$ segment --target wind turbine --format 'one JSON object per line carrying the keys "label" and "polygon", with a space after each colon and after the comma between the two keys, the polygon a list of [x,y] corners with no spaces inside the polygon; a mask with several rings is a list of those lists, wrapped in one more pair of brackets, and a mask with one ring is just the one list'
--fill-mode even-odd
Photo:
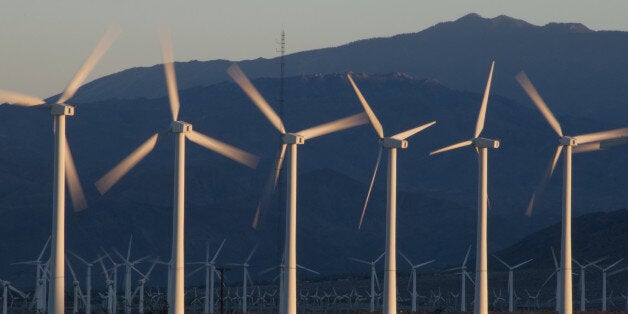
{"label": "wind turbine", "polygon": [[91,262],[89,262],[79,256],[71,251],[68,251],[70,254],[86,265],[86,291],[85,310],[87,314],[91,313],[91,271],[94,263],[95,263],[99,262],[102,257],[99,258]]}
{"label": "wind turbine", "polygon": [[357,262],[365,264],[370,266],[371,270],[371,287],[370,291],[371,291],[370,295],[371,299],[370,304],[370,310],[371,312],[375,311],[375,285],[377,285],[377,289],[380,290],[379,280],[377,276],[376,267],[377,262],[385,255],[385,251],[377,258],[369,262],[367,261],[351,257],[347,259]]}
{"label": "wind turbine", "polygon": [[117,271],[118,267],[122,266],[122,264],[118,263],[112,259],[112,258],[105,250],[101,248],[101,249],[107,258],[109,259],[113,266],[112,269],[113,276],[112,283],[112,288],[113,292],[112,299],[112,311],[113,313],[117,313],[117,291],[118,293],[117,284],[118,283],[117,276]]}
{"label": "wind turbine", "polygon": [[101,195],[105,193],[119,180],[138,163],[151,152],[158,143],[171,133],[175,136],[175,162],[173,216],[172,258],[174,266],[172,274],[172,285],[168,291],[175,291],[171,294],[169,312],[180,314],[184,312],[184,219],[185,175],[185,138],[201,146],[252,168],[257,166],[259,158],[242,150],[207,136],[192,129],[192,124],[177,120],[180,106],[170,39],[169,34],[161,33],[161,47],[170,105],[172,122],[166,130],[153,135],[116,166],[95,183]]}
{"label": "wind turbine", "polygon": [[464,259],[463,262],[460,267],[457,267],[446,270],[448,271],[461,269],[461,287],[460,298],[461,296],[460,311],[462,312],[466,312],[466,282],[467,278],[473,283],[475,284],[468,272],[467,269],[466,263],[467,263],[471,248],[471,246],[469,246]]}
{"label": "wind turbine", "polygon": [[[412,312],[416,312],[416,299],[418,295],[416,288],[416,269],[429,264],[435,261],[436,260],[432,260],[428,261],[418,264],[414,265],[410,260],[409,258],[405,256],[402,252],[399,252],[402,257],[406,260],[411,267],[411,281],[413,286],[412,293]],[[410,285],[410,280],[409,283]]]}
{"label": "wind turbine", "polygon": [[76,277],[76,275],[73,268],[68,258],[65,261],[69,269],[73,279],[73,308],[72,312],[75,313],[79,313],[79,298],[85,305],[86,301],[80,287],[80,284]]}
{"label": "wind turbine", "polygon": [[253,255],[257,249],[257,244],[251,251],[244,263],[238,264],[240,263],[229,263],[225,266],[241,266],[243,269],[242,298],[241,300],[242,310],[243,313],[247,313],[247,296],[248,290],[247,283],[250,282],[252,286],[253,283],[249,274],[248,267],[250,266],[249,263]]}
{"label": "wind turbine", "polygon": [[487,234],[488,184],[488,149],[498,149],[500,141],[479,137],[484,127],[487,105],[489,97],[494,66],[495,62],[493,60],[490,71],[477,121],[474,135],[472,139],[451,145],[437,150],[430,153],[432,155],[459,148],[473,145],[478,155],[479,176],[478,181],[478,198],[476,258],[476,279],[474,305],[474,312],[484,314],[488,313],[488,279]]}
{"label": "wind turbine", "polygon": [[610,276],[616,274],[616,272],[610,273],[612,274],[607,274],[608,270],[609,270],[618,264],[622,261],[623,261],[623,258],[606,267],[601,267],[595,264],[593,266],[597,268],[601,271],[602,271],[602,311],[606,311],[607,307],[606,289],[607,287],[607,276]]}
{"label": "wind turbine", "polygon": [[201,266],[187,275],[190,276],[204,268],[205,268],[205,290],[204,313],[206,314],[214,312],[214,274],[217,273],[215,261],[225,243],[226,239],[223,239],[221,244],[211,260],[210,261],[209,246],[209,241],[207,242],[206,251],[206,257],[205,262],[197,263],[192,264],[203,264]]}
{"label": "wind turbine", "polygon": [[508,301],[509,307],[509,312],[513,312],[514,308],[514,275],[513,271],[518,268],[532,261],[534,259],[530,259],[526,261],[520,263],[514,266],[511,266],[497,256],[493,256],[509,269],[508,280],[508,291],[509,297]]}
{"label": "wind turbine", "polygon": [[358,114],[293,133],[287,132],[281,119],[235,63],[228,69],[228,73],[272,124],[281,134],[283,143],[274,167],[255,215],[252,228],[256,228],[260,213],[260,209],[264,207],[271,197],[277,182],[286,151],[289,147],[289,155],[287,176],[286,229],[284,254],[287,254],[287,274],[285,288],[286,304],[284,309],[280,309],[281,314],[296,314],[297,299],[296,286],[296,271],[297,267],[296,252],[297,179],[297,146],[303,144],[307,140],[367,123],[365,114]]}
{"label": "wind turbine", "polygon": [[36,265],[36,283],[33,302],[35,302],[37,311],[40,312],[44,312],[46,307],[45,303],[46,299],[45,286],[46,280],[46,276],[43,265],[42,258],[49,243],[52,237],[49,237],[41,251],[36,260],[23,262],[12,263],[12,265]]}
{"label": "wind turbine", "polygon": [[550,179],[563,150],[565,150],[563,176],[562,219],[561,258],[562,291],[559,310],[560,308],[561,313],[571,314],[573,305],[572,302],[572,269],[571,230],[571,198],[572,190],[571,186],[572,176],[572,153],[577,151],[577,145],[588,144],[622,138],[628,136],[628,128],[617,129],[594,133],[585,134],[576,136],[567,136],[563,134],[560,124],[523,71],[516,76],[516,79],[525,91],[559,137],[559,144],[538,187],[534,193],[526,211],[526,215],[530,216],[534,206]]}
{"label": "wind turbine", "polygon": [[586,282],[585,280],[586,268],[593,266],[606,259],[606,257],[597,260],[593,262],[589,262],[586,264],[581,264],[575,259],[573,259],[574,263],[576,263],[580,268],[580,293],[581,291],[580,298],[580,311],[584,312],[586,309]]}
{"label": "wind turbine", "polygon": [[380,140],[380,148],[376,164],[365,202],[358,227],[361,228],[364,217],[370,196],[381,159],[382,153],[384,148],[388,149],[387,197],[386,220],[386,240],[384,282],[384,290],[383,313],[387,314],[392,313],[397,313],[396,256],[396,216],[397,210],[396,206],[397,182],[397,149],[404,149],[408,147],[408,138],[435,124],[436,120],[389,137],[385,137],[382,125],[370,107],[349,73],[347,77]]}
{"label": "wind turbine", "polygon": [[[142,277],[142,278],[138,280],[138,286],[133,293],[131,297],[131,300],[132,300],[134,296],[138,293],[139,293],[139,297],[138,308],[139,313],[142,314],[144,313],[144,292],[145,284],[149,279],[149,277],[157,263],[157,261],[154,261],[149,269],[146,274],[143,274],[136,269],[135,269]],[[130,300],[129,303],[132,303]]]}
{"label": "wind turbine", "polygon": [[27,296],[26,294],[16,288],[12,286],[10,282],[0,279],[0,283],[3,287],[3,306],[2,311],[3,309],[3,314],[7,314],[8,312],[8,302],[7,304],[8,296],[8,291],[10,290],[16,293],[22,297],[22,298],[26,298]]}
{"label": "wind turbine", "polygon": [[[104,264],[103,259],[104,257],[99,256],[98,260],[101,266],[106,279],[107,293],[107,312],[110,314],[115,313],[114,309],[115,301],[115,295],[114,282],[111,278],[109,273]],[[116,269],[115,265],[113,269]]]}
{"label": "wind turbine", "polygon": [[79,211],[86,208],[87,204],[66,138],[66,116],[73,116],[75,107],[66,103],[71,99],[100,59],[113,42],[119,33],[118,29],[109,29],[94,50],[75,75],[57,101],[53,104],[47,103],[41,98],[0,90],[0,103],[6,102],[14,105],[30,107],[47,108],[54,117],[55,135],[52,218],[53,224],[52,231],[51,257],[52,261],[51,274],[50,296],[48,306],[48,313],[63,313],[65,306],[64,302],[65,266],[64,258],[65,252],[65,186],[67,182],[74,210]]}
{"label": "wind turbine", "polygon": [[130,261],[130,254],[132,242],[132,234],[129,241],[129,242],[126,258],[119,252],[114,248],[112,249],[116,255],[124,261],[125,267],[125,314],[131,314],[132,298],[132,271],[134,270],[141,274],[134,266],[149,257],[147,256],[143,257],[134,261]]}
{"label": "wind turbine", "polygon": [[559,311],[560,306],[561,292],[562,291],[560,277],[561,279],[561,270],[558,263],[553,247],[551,247],[551,249],[553,260],[555,267],[554,271],[551,273],[542,285],[543,286],[544,286],[549,282],[552,277],[552,276],[556,275],[556,283],[555,294],[556,298],[555,311]]}

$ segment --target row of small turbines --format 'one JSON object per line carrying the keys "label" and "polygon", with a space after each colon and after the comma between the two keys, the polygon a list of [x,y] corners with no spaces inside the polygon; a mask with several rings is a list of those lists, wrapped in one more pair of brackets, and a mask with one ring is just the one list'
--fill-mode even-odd
{"label": "row of small turbines", "polygon": [[[307,140],[370,122],[379,138],[380,150],[360,221],[361,226],[384,149],[388,150],[385,264],[383,313],[396,313],[396,252],[396,209],[397,151],[408,147],[408,138],[435,124],[430,122],[392,136],[385,137],[382,125],[350,75],[347,76],[365,112],[296,132],[287,132],[281,119],[239,68],[235,64],[227,71],[235,81],[282,136],[282,144],[272,173],[254,218],[253,227],[256,227],[261,212],[268,204],[277,182],[286,153],[288,153],[287,178],[286,227],[284,250],[286,259],[286,273],[283,279],[282,304],[280,313],[295,314],[297,309],[296,277],[297,147]],[[101,195],[105,193],[146,156],[166,137],[171,134],[175,137],[175,163],[173,213],[173,234],[168,293],[169,312],[184,313],[184,209],[185,145],[186,139],[249,167],[256,168],[259,157],[193,130],[192,124],[177,120],[180,106],[169,34],[162,32],[160,37],[172,122],[165,130],[156,133],[95,183]],[[119,33],[118,29],[108,31],[55,103],[47,103],[41,98],[0,90],[0,101],[16,105],[49,109],[55,121],[55,141],[53,189],[53,230],[51,250],[51,275],[53,281],[48,313],[64,313],[65,189],[67,183],[75,211],[88,207],[65,135],[65,117],[74,115],[74,107],[67,103],[73,96]],[[571,249],[571,159],[574,152],[592,151],[627,144],[628,128],[574,136],[564,136],[559,123],[525,74],[521,72],[516,78],[559,137],[559,144],[547,170],[526,211],[529,215],[552,174],[563,150],[565,150],[563,188],[563,225],[561,253],[560,313],[572,313]],[[484,125],[494,66],[492,62],[474,133],[472,138],[431,152],[435,154],[472,145],[477,155],[479,172],[478,187],[478,214],[476,252],[476,279],[474,305],[476,313],[488,313],[487,253],[488,149],[497,149],[500,141],[480,137]]]}

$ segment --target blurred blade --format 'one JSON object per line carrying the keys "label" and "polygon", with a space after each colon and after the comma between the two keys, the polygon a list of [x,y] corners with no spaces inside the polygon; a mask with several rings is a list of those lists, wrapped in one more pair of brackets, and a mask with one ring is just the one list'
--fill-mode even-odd
{"label": "blurred blade", "polygon": [[352,257],[348,257],[348,259],[353,261],[369,265],[372,263],[359,259],[357,259]]}
{"label": "blurred blade", "polygon": [[399,253],[407,262],[412,268],[413,266],[413,265],[411,261],[410,261],[408,257],[405,256],[405,254],[403,254],[400,250]]}
{"label": "blurred blade", "polygon": [[253,169],[256,168],[259,161],[259,157],[240,149],[193,130],[190,132],[186,133],[186,137],[195,143],[206,148],[242,164]]}
{"label": "blurred blade", "polygon": [[323,124],[297,132],[297,134],[301,135],[306,139],[311,139],[320,136],[339,131],[368,123],[368,119],[366,113],[360,113],[348,117],[330,122]]}
{"label": "blurred blade", "polygon": [[619,147],[628,146],[628,137],[624,137],[626,138],[622,138],[604,141],[600,142],[600,145],[601,149],[605,149]]}
{"label": "blurred blade", "polygon": [[66,147],[65,174],[66,179],[70,195],[74,210],[76,212],[80,211],[87,208],[87,203],[74,162],[70,148],[66,139]]}
{"label": "blurred blade", "polygon": [[297,268],[299,268],[306,271],[319,275],[320,275],[320,273],[316,271],[311,269],[298,264],[297,263]]}
{"label": "blurred blade", "polygon": [[223,239],[222,243],[221,244],[216,252],[214,256],[210,262],[210,263],[214,263],[216,259],[223,247],[226,241],[226,239]]}
{"label": "blurred blade", "polygon": [[576,154],[577,153],[584,153],[602,150],[600,143],[601,142],[595,142],[591,143],[588,143],[580,145],[580,144],[572,148],[572,153]]}
{"label": "blurred blade", "polygon": [[350,74],[346,74],[352,86],[362,105],[374,129],[380,138],[384,137],[383,127],[370,107],[355,83],[352,78]]}
{"label": "blurred blade", "polygon": [[246,263],[248,263],[257,249],[258,247],[258,245],[256,245],[252,250],[248,256],[245,262]]}
{"label": "blurred blade", "polygon": [[473,144],[473,141],[469,140],[461,142],[442,148],[432,152],[430,152],[430,155],[433,155],[441,153],[447,151],[463,147],[468,146]]}
{"label": "blurred blade", "polygon": [[32,106],[41,105],[45,103],[43,99],[37,97],[4,90],[0,90],[0,104],[5,103],[22,106]]}
{"label": "blurred blade", "polygon": [[381,254],[374,262],[375,263],[376,263],[380,260],[385,256],[385,252]]}
{"label": "blurred blade", "polygon": [[513,269],[518,268],[534,260],[532,259],[530,259],[526,261],[521,263],[514,266]]}
{"label": "blurred blade", "polygon": [[67,86],[57,102],[59,104],[64,103],[71,98],[72,98],[78,89],[82,85],[89,74],[120,33],[120,29],[116,27],[110,27],[107,31],[91,54],[86,60]]}
{"label": "blurred blade", "polygon": [[123,160],[95,183],[96,186],[101,195],[104,194],[136,165],[152,151],[155,147],[168,133],[168,131],[162,131],[164,132],[154,134]]}
{"label": "blurred blade", "polygon": [[286,133],[285,128],[281,119],[253,85],[242,71],[237,64],[234,64],[228,68],[227,72],[234,80],[243,90],[276,129],[282,134]]}
{"label": "blurred blade", "polygon": [[286,144],[282,144],[280,151],[276,160],[274,164],[273,169],[264,188],[264,193],[263,191],[262,197],[257,207],[253,221],[252,228],[256,229],[258,224],[261,213],[261,211],[265,211],[271,201],[273,193],[276,187],[284,159],[287,146]]}
{"label": "blurred blade", "polygon": [[482,131],[484,127],[487,107],[490,92],[492,77],[495,63],[493,60],[491,67],[488,78],[483,97],[481,106],[476,124],[475,132],[474,134],[474,138],[478,137]]}
{"label": "blurred blade", "polygon": [[403,132],[392,136],[392,138],[399,140],[404,140],[433,125],[437,122],[435,121],[431,121],[433,122],[428,123],[412,129]]}
{"label": "blurred blade", "polygon": [[531,216],[533,208],[537,199],[541,196],[545,188],[549,182],[555,169],[557,163],[560,157],[563,147],[562,145],[557,147],[556,151],[547,168],[539,184],[536,189],[528,206],[526,210],[526,214],[528,217]]}
{"label": "blurred blade", "polygon": [[[628,137],[628,128],[620,128],[618,129],[610,130],[606,131],[587,134],[581,135],[576,136],[577,142],[579,145],[588,143],[615,139],[624,137]],[[574,149],[578,147],[577,145]]]}
{"label": "blurred blade", "polygon": [[367,194],[364,204],[359,223],[358,228],[359,229],[361,229],[362,223],[363,223],[366,211],[370,198],[374,184],[374,183],[378,170],[381,160],[383,149],[384,148],[380,145],[378,156],[374,170]]}
{"label": "blurred blade", "polygon": [[546,104],[530,81],[526,75],[522,70],[515,78],[526,92],[533,102],[543,115],[559,137],[563,137],[562,130],[559,123],[554,116]]}
{"label": "blurred blade", "polygon": [[508,268],[510,269],[510,267],[507,263],[497,256],[495,255],[493,255],[495,258]]}
{"label": "blurred blade", "polygon": [[470,245],[466,253],[464,260],[462,264],[463,268],[466,264],[470,253],[471,247],[471,245]]}
{"label": "blurred blade", "polygon": [[180,105],[175,71],[172,50],[172,46],[170,33],[165,30],[160,30],[160,40],[163,63],[167,86],[172,119],[172,120],[177,122]]}

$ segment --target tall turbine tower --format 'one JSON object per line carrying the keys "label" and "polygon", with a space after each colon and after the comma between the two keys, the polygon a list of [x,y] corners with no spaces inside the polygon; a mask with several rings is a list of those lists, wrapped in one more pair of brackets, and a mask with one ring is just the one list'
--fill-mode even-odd
{"label": "tall turbine tower", "polygon": [[285,289],[287,294],[286,303],[279,311],[283,314],[296,314],[297,309],[296,298],[296,271],[297,267],[296,252],[297,176],[297,147],[307,140],[367,123],[367,119],[364,114],[358,114],[293,133],[287,132],[281,119],[252,84],[238,66],[234,64],[228,69],[228,73],[272,124],[281,134],[283,143],[263,195],[262,200],[256,211],[252,228],[256,228],[260,213],[260,209],[264,207],[271,197],[277,181],[286,150],[290,153],[287,168],[286,221],[285,248],[287,259],[287,271]]}
{"label": "tall turbine tower", "polygon": [[487,234],[488,182],[488,149],[498,149],[500,142],[496,140],[479,137],[483,129],[484,125],[494,66],[494,62],[492,62],[490,71],[477,121],[474,135],[472,139],[445,147],[430,153],[432,155],[454,149],[472,145],[475,149],[478,156],[479,167],[478,190],[477,236],[476,251],[476,272],[475,289],[474,310],[476,314],[480,313],[484,314],[488,313],[488,295]]}
{"label": "tall turbine tower", "polygon": [[170,39],[168,34],[162,32],[161,37],[162,54],[170,105],[172,122],[167,129],[152,136],[116,166],[95,183],[101,195],[105,193],[130,170],[153,150],[155,146],[169,134],[173,134],[175,139],[174,189],[173,212],[172,262],[173,267],[171,284],[169,290],[172,300],[168,300],[170,313],[182,314],[184,310],[184,220],[185,172],[185,138],[207,149],[218,153],[251,168],[256,168],[258,161],[258,157],[193,130],[191,124],[177,120],[180,106]]}
{"label": "tall turbine tower", "polygon": [[571,237],[571,195],[572,191],[571,187],[572,175],[572,153],[578,151],[577,146],[584,144],[603,143],[609,140],[617,139],[628,136],[628,128],[624,128],[575,136],[564,136],[559,123],[524,72],[520,72],[516,77],[516,79],[542,114],[549,124],[559,137],[559,142],[556,150],[541,181],[533,195],[526,211],[526,215],[530,216],[533,208],[552,175],[563,149],[565,150],[564,161],[563,181],[562,212],[562,225],[560,273],[561,277],[561,299],[559,303],[559,312],[562,314],[571,314],[573,309],[572,298],[572,260]]}
{"label": "tall turbine tower", "polygon": [[397,313],[397,296],[396,273],[396,220],[397,168],[397,149],[404,149],[408,147],[408,138],[429,127],[437,123],[435,121],[425,124],[389,137],[384,136],[383,127],[370,107],[350,75],[350,73],[347,77],[352,86],[370,121],[380,140],[380,148],[376,164],[358,227],[361,228],[368,202],[379,166],[381,160],[381,156],[384,148],[388,149],[387,197],[386,218],[386,237],[385,260],[384,283],[384,294],[383,313],[387,314],[392,313]]}
{"label": "tall turbine tower", "polygon": [[75,212],[87,208],[87,205],[71,153],[66,140],[66,116],[73,116],[75,107],[66,103],[71,99],[100,59],[113,42],[119,33],[118,29],[108,29],[104,36],[64,90],[59,99],[53,104],[49,104],[40,98],[7,91],[0,90],[0,103],[7,103],[21,106],[47,108],[54,117],[55,133],[53,188],[52,229],[51,256],[51,283],[49,292],[48,313],[64,313],[65,307],[64,301],[65,279],[65,191],[66,179]]}

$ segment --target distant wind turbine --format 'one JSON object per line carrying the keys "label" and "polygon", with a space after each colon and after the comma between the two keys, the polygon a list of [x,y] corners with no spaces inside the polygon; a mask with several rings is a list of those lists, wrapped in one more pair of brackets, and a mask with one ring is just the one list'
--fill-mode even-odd
{"label": "distant wind turbine", "polygon": [[[607,296],[606,298],[607,292],[606,294],[607,288],[607,276],[611,276],[618,273],[619,272],[614,272],[610,274],[607,273],[608,271],[609,270],[618,264],[622,261],[623,261],[623,258],[606,267],[601,267],[595,264],[593,266],[597,268],[601,271],[602,271],[602,311],[606,311],[607,309]],[[623,269],[619,271],[623,271],[625,269]]]}
{"label": "distant wind turbine", "polygon": [[513,271],[518,268],[532,261],[534,259],[530,259],[514,266],[511,266],[497,256],[493,256],[501,262],[501,263],[507,267],[509,271],[508,282],[508,289],[509,297],[508,301],[509,307],[509,312],[513,312],[514,308],[514,276]]}
{"label": "distant wind turbine", "polygon": [[215,262],[227,239],[223,239],[221,244],[211,260],[210,261],[209,245],[209,241],[207,242],[206,249],[206,257],[204,262],[196,263],[191,264],[201,264],[201,266],[187,275],[190,276],[204,268],[205,268],[205,285],[204,308],[204,314],[214,313],[214,274],[219,274],[216,269],[216,265]]}
{"label": "distant wind turbine", "polygon": [[470,252],[472,246],[469,246],[464,259],[460,267],[454,267],[445,271],[460,270],[461,272],[461,287],[460,298],[461,296],[460,305],[460,312],[466,312],[466,283],[467,277],[472,283],[476,284],[475,283],[469,274],[467,270],[467,266],[466,266]]}
{"label": "distant wind turbine", "polygon": [[404,255],[403,253],[399,252],[402,257],[407,261],[411,268],[411,277],[408,284],[412,283],[412,303],[411,301],[412,307],[412,312],[416,312],[416,307],[417,303],[416,301],[418,294],[416,288],[416,270],[421,267],[429,264],[435,261],[436,260],[432,260],[417,264],[416,265],[411,262],[409,258]]}
{"label": "distant wind turbine", "polygon": [[574,263],[576,263],[580,268],[580,311],[584,312],[586,309],[586,282],[585,278],[586,272],[586,268],[593,266],[606,259],[606,257],[597,260],[593,262],[589,262],[585,264],[581,264],[575,259],[573,259]]}
{"label": "distant wind turbine", "polygon": [[365,264],[370,266],[371,271],[370,294],[371,299],[370,302],[370,310],[371,312],[375,311],[375,295],[376,297],[375,289],[375,285],[377,285],[378,292],[380,289],[379,281],[377,276],[376,267],[377,262],[386,254],[382,253],[378,258],[373,260],[369,262],[364,260],[359,259],[350,257],[349,259],[356,262]]}

